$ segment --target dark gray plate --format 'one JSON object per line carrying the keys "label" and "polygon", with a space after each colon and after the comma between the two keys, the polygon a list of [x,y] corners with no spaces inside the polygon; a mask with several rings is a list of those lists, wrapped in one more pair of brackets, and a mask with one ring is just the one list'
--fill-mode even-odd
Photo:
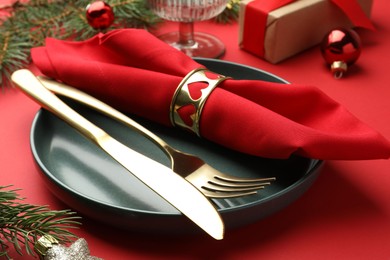
{"label": "dark gray plate", "polygon": [[[35,117],[31,132],[31,145],[34,158],[49,188],[59,199],[86,216],[117,227],[145,232],[164,233],[199,232],[197,228],[168,203],[129,174],[112,159],[68,125],[42,108]],[[199,156],[214,167],[228,174],[245,177],[277,177],[276,181],[256,195],[238,198],[213,200],[221,213],[227,229],[245,225],[265,217],[287,206],[306,191],[317,177],[322,161],[300,157],[292,157],[286,160],[267,159],[245,155],[227,149],[179,130],[164,127],[143,120],[139,121],[176,148]],[[69,101],[66,101],[83,115],[104,129],[110,134],[134,149],[168,166],[170,161],[156,146],[140,135],[112,120],[93,111]],[[237,64],[218,60],[198,59],[196,60],[216,72],[236,78],[256,79],[286,83],[282,79],[260,70]]]}

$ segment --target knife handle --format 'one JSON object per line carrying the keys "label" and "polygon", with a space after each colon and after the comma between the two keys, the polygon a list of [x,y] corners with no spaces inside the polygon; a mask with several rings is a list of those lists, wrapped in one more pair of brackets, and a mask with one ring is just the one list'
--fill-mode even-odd
{"label": "knife handle", "polygon": [[45,88],[39,80],[35,76],[32,72],[26,69],[22,69],[14,72],[11,77],[12,81],[24,92],[30,97],[39,103],[43,107],[51,112],[66,122],[79,131],[88,138],[96,143],[103,137],[107,135],[104,131],[93,124],[79,114],[67,105],[49,90]]}

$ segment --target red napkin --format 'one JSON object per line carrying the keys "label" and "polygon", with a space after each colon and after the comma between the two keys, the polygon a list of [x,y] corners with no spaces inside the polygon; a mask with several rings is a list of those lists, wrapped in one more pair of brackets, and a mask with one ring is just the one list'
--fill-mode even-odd
{"label": "red napkin", "polygon": [[[239,80],[229,79],[220,84],[210,95],[203,109],[200,124],[200,133],[202,137],[237,151],[268,158],[287,158],[292,154],[321,159],[375,159],[390,158],[390,144],[384,137],[361,122],[344,108],[315,87],[250,80]],[[89,40],[81,42],[62,41],[48,38],[45,46],[32,49],[33,61],[43,74],[66,83],[95,96],[122,111],[144,117],[165,125],[171,125],[169,117],[170,105],[174,92],[184,76],[192,70],[202,66],[181,52],[167,45],[144,30],[136,29],[123,29],[97,35]]]}

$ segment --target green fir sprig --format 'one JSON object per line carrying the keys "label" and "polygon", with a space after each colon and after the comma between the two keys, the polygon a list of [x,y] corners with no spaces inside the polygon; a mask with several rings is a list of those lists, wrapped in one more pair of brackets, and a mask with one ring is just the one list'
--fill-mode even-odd
{"label": "green fir sprig", "polygon": [[[91,37],[98,32],[89,25],[85,16],[86,8],[92,0],[76,0],[72,1],[52,0],[32,0],[26,3],[21,3],[17,2],[13,7],[13,11],[12,15],[0,25],[0,85],[9,85],[10,74],[14,71],[24,67],[30,63],[30,49],[33,47],[43,45],[46,37],[51,37],[59,39],[66,39],[83,40]],[[161,20],[147,8],[146,0],[113,0],[108,2],[111,6],[115,14],[115,22],[106,31],[119,28],[131,27],[134,28],[149,28],[157,23]]]}
{"label": "green fir sprig", "polygon": [[[46,37],[51,37],[59,39],[63,39],[84,40],[90,38],[98,32],[89,25],[85,16],[86,6],[94,0],[74,0],[70,1],[56,0],[31,0],[26,3],[21,3],[18,1],[14,4],[12,16],[0,24],[0,86],[10,86],[10,75],[14,71],[27,66],[31,62],[30,57],[30,49],[34,47],[43,45]],[[106,31],[122,28],[150,28],[162,21],[148,8],[146,0],[107,0],[106,2],[112,7],[115,14],[115,21]],[[238,18],[239,0],[230,0],[224,12],[214,19],[216,22],[227,23]]]}
{"label": "green fir sprig", "polygon": [[43,236],[49,234],[61,243],[68,243],[73,241],[76,236],[68,229],[76,228],[81,224],[77,221],[81,218],[76,216],[74,212],[67,210],[51,210],[46,206],[40,206],[22,203],[23,199],[18,194],[16,189],[10,190],[8,186],[0,186],[0,257],[5,257],[11,259],[9,252],[10,245],[14,248],[16,252],[22,255],[26,253],[29,255],[35,255],[33,248],[38,239]]}

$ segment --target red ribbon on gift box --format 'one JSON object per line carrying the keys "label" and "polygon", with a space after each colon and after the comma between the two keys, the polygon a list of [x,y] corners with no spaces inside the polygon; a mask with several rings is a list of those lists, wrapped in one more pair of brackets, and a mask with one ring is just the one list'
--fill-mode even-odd
{"label": "red ribbon on gift box", "polygon": [[[254,53],[261,57],[264,57],[264,44],[267,20],[269,12],[270,12],[286,5],[296,1],[297,0],[255,0],[247,4],[245,11],[243,37],[242,44],[243,48]],[[372,23],[356,0],[330,0],[342,10],[356,27],[361,27],[374,30],[374,27]]]}

